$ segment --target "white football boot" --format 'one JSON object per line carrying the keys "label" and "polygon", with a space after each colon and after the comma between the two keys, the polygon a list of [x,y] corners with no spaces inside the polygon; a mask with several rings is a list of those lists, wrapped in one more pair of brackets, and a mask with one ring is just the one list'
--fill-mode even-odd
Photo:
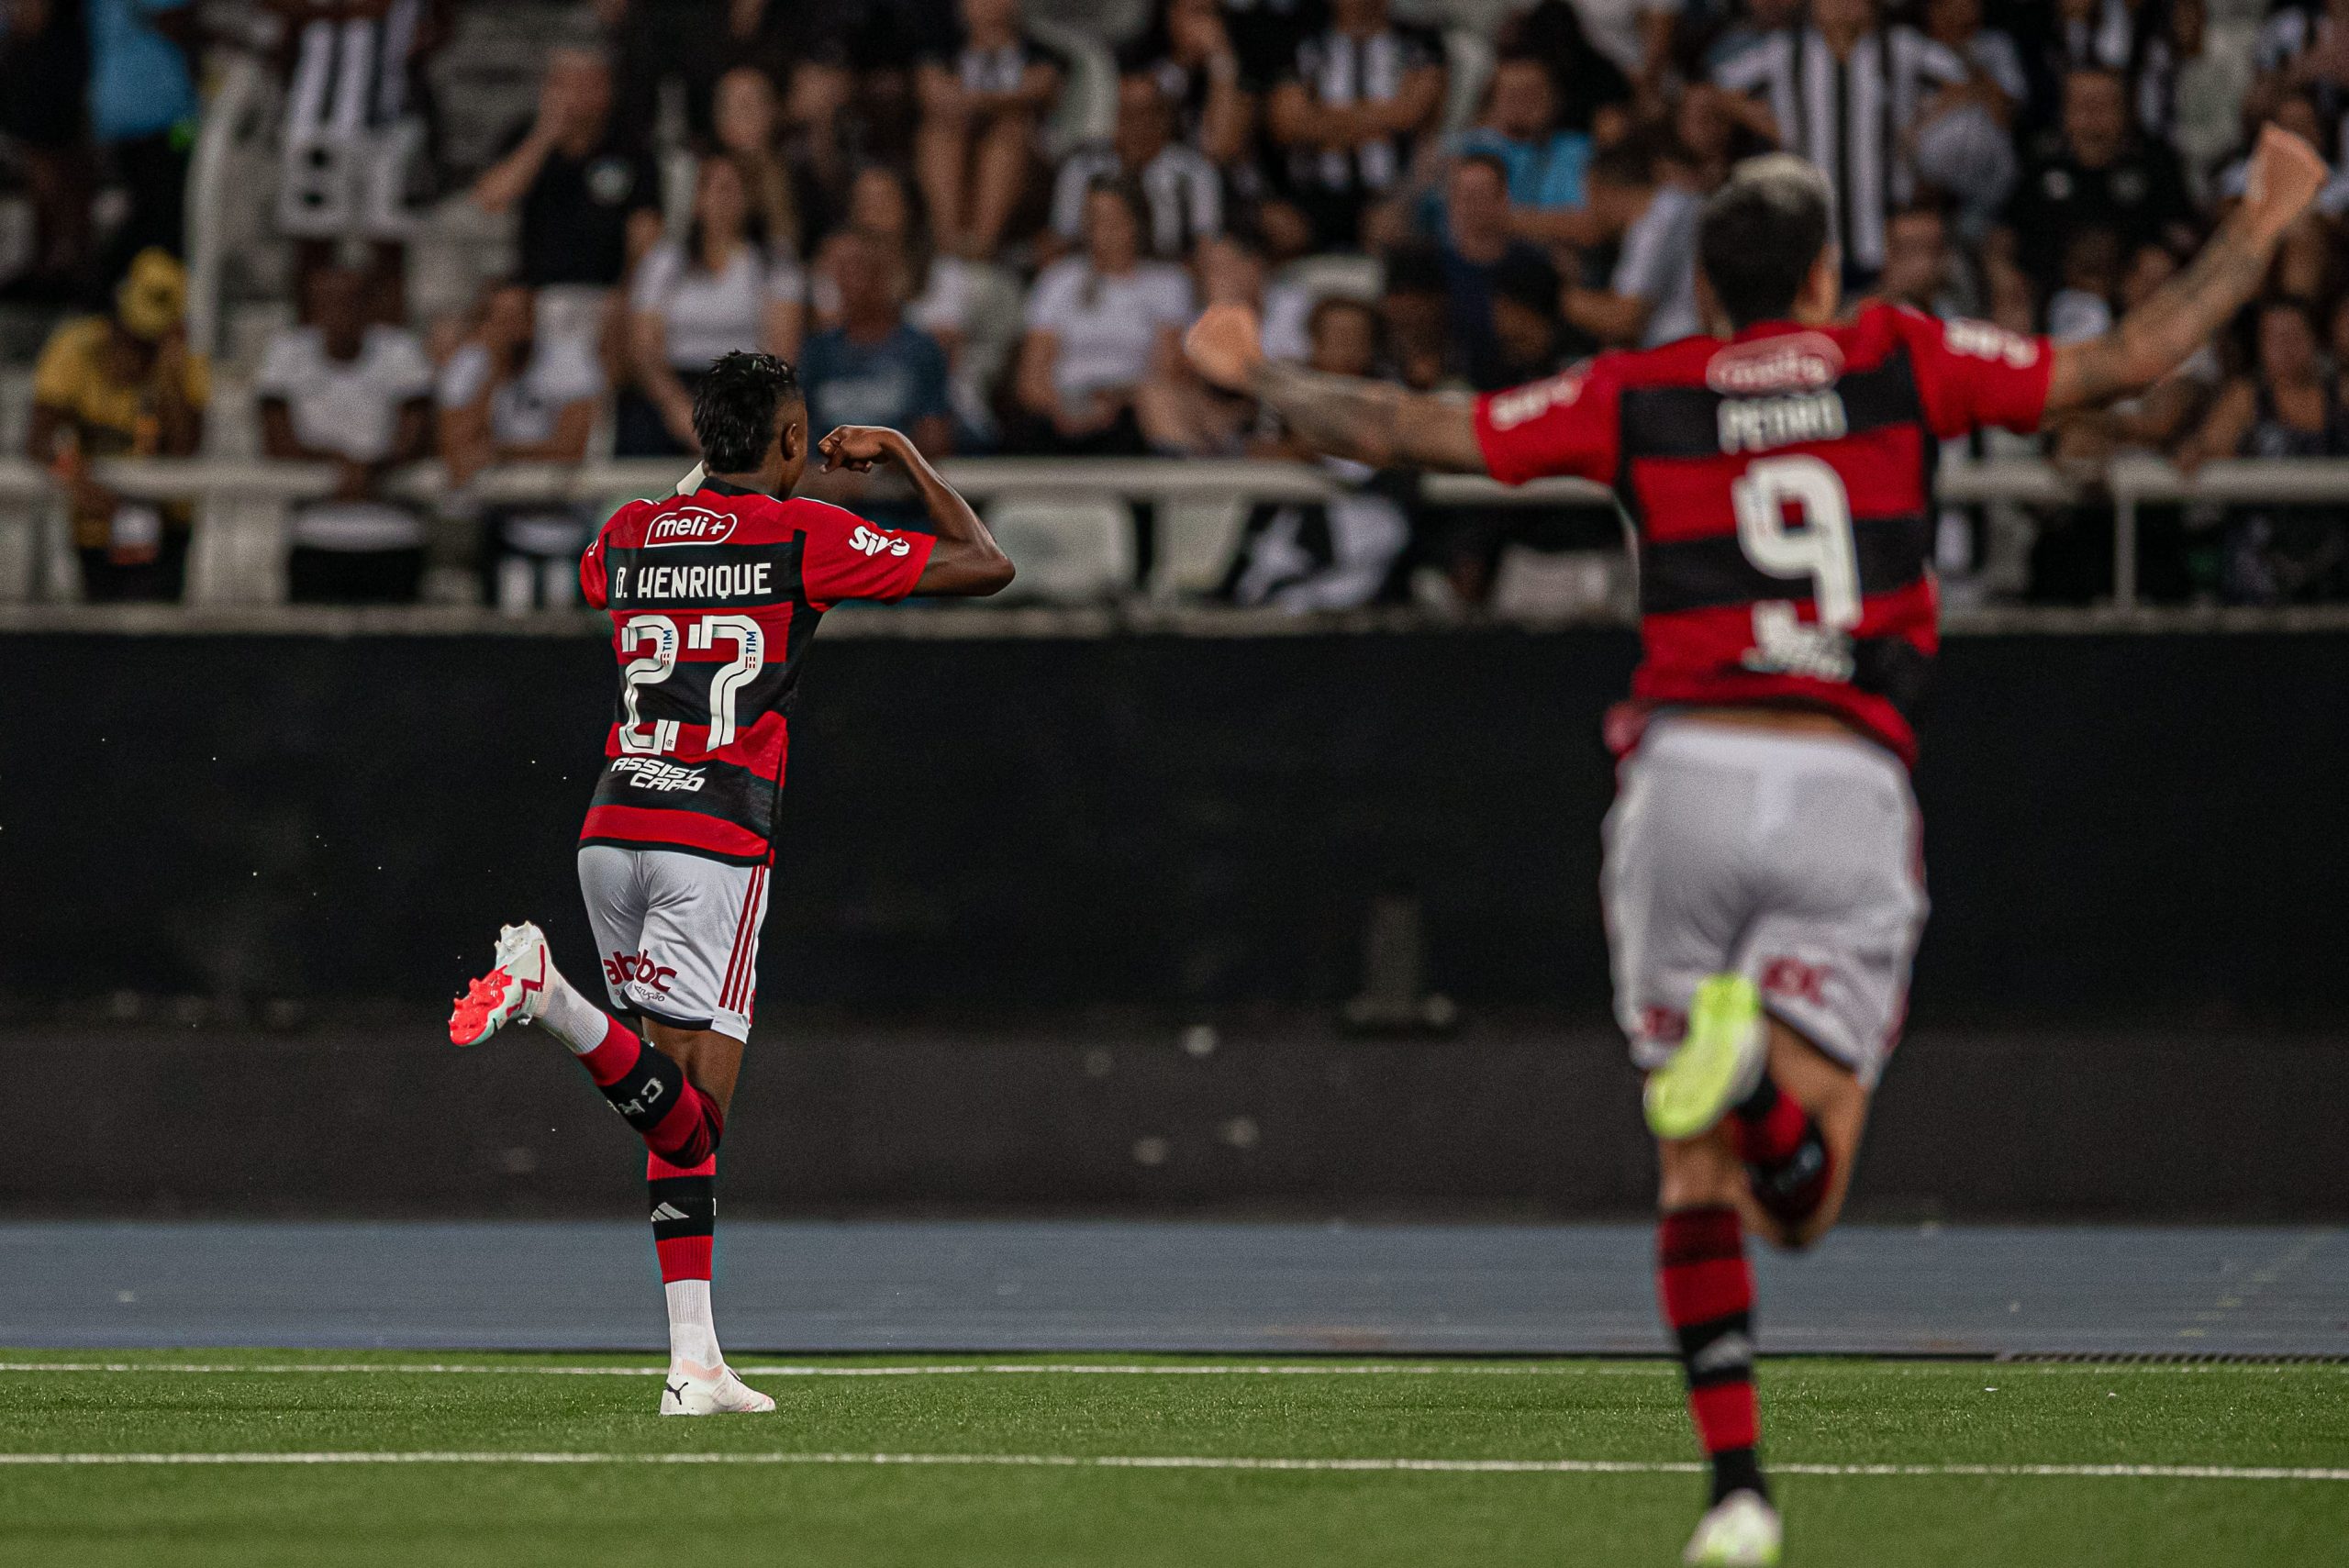
{"label": "white football boot", "polygon": [[663,1387],[659,1412],[662,1417],[771,1413],[776,1408],[774,1399],[744,1385],[729,1368],[721,1364],[713,1370],[685,1360],[674,1360]]}
{"label": "white football boot", "polygon": [[1780,1562],[1783,1532],[1780,1518],[1771,1505],[1752,1490],[1738,1490],[1703,1515],[1684,1552],[1683,1562],[1693,1568],[1776,1568]]}
{"label": "white football boot", "polygon": [[553,986],[561,982],[552,968],[544,936],[533,923],[502,927],[492,972],[471,984],[465,995],[458,997],[449,1023],[451,1041],[461,1047],[481,1044],[500,1028],[511,1021],[536,1022],[545,1012]]}

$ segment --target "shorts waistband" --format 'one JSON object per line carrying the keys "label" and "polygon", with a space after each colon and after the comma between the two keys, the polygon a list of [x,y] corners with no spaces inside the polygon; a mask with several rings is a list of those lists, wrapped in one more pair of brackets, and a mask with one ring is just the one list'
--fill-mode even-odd
{"label": "shorts waistband", "polygon": [[1651,723],[1639,747],[1639,754],[1666,754],[1749,764],[1774,762],[1786,765],[1882,773],[1908,787],[1908,773],[1898,759],[1882,747],[1856,735],[1806,731],[1776,731],[1755,728],[1711,723],[1682,715],[1660,714]]}

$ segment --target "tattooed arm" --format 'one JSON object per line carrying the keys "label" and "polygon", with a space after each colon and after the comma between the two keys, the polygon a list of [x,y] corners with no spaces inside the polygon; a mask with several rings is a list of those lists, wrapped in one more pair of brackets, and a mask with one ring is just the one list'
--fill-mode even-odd
{"label": "tattooed arm", "polygon": [[2049,415],[2098,405],[2149,388],[2185,361],[2262,288],[2282,234],[2299,218],[2328,175],[2324,163],[2305,142],[2271,126],[2264,131],[2250,170],[2250,195],[2190,264],[2098,339],[2065,346],[2056,352],[2046,406]]}
{"label": "tattooed arm", "polygon": [[1230,390],[1246,392],[1279,415],[1300,442],[1318,451],[1378,467],[1404,464],[1440,471],[1482,473],[1487,466],[1475,432],[1474,402],[1464,397],[1419,394],[1387,384],[1324,373],[1266,359],[1262,352],[1254,313],[1240,306],[1217,306],[1206,312],[1186,336],[1185,348],[1205,378]]}
{"label": "tattooed arm", "polygon": [[1301,442],[1319,451],[1382,468],[1400,464],[1447,472],[1484,473],[1486,464],[1474,430],[1474,403],[1464,396],[1418,394],[1393,384],[1318,373],[1292,364],[1259,359],[1248,379],[1248,387],[1263,405],[1277,412]]}

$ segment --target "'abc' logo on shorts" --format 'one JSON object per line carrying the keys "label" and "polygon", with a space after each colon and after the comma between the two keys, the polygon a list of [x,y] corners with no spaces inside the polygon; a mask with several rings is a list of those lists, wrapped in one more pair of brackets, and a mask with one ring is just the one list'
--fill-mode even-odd
{"label": "'abc' logo on shorts", "polygon": [[669,995],[669,983],[677,973],[672,967],[658,965],[645,953],[631,955],[615,951],[603,962],[609,984],[617,989],[633,983],[662,995]]}

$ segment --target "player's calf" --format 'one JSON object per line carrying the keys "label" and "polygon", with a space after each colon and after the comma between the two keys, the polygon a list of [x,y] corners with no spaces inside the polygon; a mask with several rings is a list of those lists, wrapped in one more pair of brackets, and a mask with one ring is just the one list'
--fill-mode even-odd
{"label": "player's calf", "polygon": [[1734,1207],[1724,1203],[1666,1210],[1658,1226],[1657,1274],[1659,1299],[1684,1367],[1690,1415],[1712,1469],[1712,1502],[1718,1505],[1738,1491],[1750,1491],[1766,1500],[1768,1493],[1758,1462],[1758,1407],[1753,1379],[1753,1275],[1743,1250],[1741,1220]]}
{"label": "player's calf", "polygon": [[656,1155],[679,1165],[696,1165],[715,1153],[725,1122],[718,1104],[691,1083],[681,1064],[583,997],[552,965],[543,936],[532,923],[503,928],[493,969],[459,998],[450,1022],[451,1040],[461,1045],[479,1044],[509,1022],[537,1024],[563,1043],[580,1061],[605,1096]]}

